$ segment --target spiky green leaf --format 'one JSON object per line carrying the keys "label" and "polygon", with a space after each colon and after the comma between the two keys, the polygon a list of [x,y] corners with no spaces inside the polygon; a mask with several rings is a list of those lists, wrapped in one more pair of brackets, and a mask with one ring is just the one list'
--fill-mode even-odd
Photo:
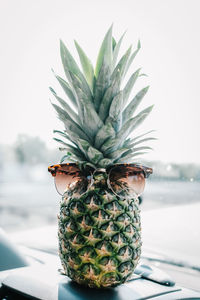
{"label": "spiky green leaf", "polygon": [[88,160],[94,164],[97,164],[99,160],[103,158],[103,154],[99,151],[93,147],[86,141],[81,139],[77,139],[77,143],[80,150],[85,156],[87,159]]}
{"label": "spiky green leaf", "polygon": [[116,138],[111,138],[109,139],[102,145],[100,150],[106,155],[112,152],[113,151],[117,150],[119,145],[120,145],[121,141],[121,139],[114,137]]}
{"label": "spiky green leaf", "polygon": [[104,60],[103,60],[98,76],[94,84],[94,101],[95,109],[98,113],[100,105],[100,104],[103,98],[104,94],[106,90],[110,84],[110,73],[111,75],[110,67],[106,64]]}
{"label": "spiky green leaf", "polygon": [[97,79],[99,72],[99,71],[101,67],[103,60],[105,61],[106,65],[108,65],[111,69],[112,59],[112,30],[113,24],[109,29],[105,36],[100,49],[98,56],[95,71],[95,75]]}
{"label": "spiky green leaf", "polygon": [[67,147],[68,147],[67,150],[70,146],[71,148],[71,145],[59,139],[54,137],[53,139],[57,142],[58,142]]}
{"label": "spiky green leaf", "polygon": [[82,125],[84,129],[84,130],[91,138],[95,138],[94,137],[98,131],[103,125],[103,123],[96,111],[94,107],[94,104],[89,100],[87,96],[81,88],[80,82],[77,77],[70,73],[73,83],[77,96],[79,103],[79,109],[81,117]]}
{"label": "spiky green leaf", "polygon": [[78,161],[77,163],[79,167],[80,170],[83,171],[84,171],[87,166],[88,168],[88,166],[93,168],[94,169],[97,167],[93,164],[87,161],[83,161],[85,160],[81,161]]}
{"label": "spiky green leaf", "polygon": [[113,80],[118,72],[120,72],[120,75],[122,79],[124,76],[124,74],[128,60],[131,53],[131,50],[132,46],[130,46],[126,52],[122,57],[117,65],[114,70],[111,76],[111,80]]}
{"label": "spiky green leaf", "polygon": [[90,161],[94,164],[96,165],[103,157],[103,156],[102,152],[99,151],[95,148],[91,146],[90,145],[87,151],[87,156]]}
{"label": "spiky green leaf", "polygon": [[125,140],[132,131],[143,122],[143,120],[147,117],[151,110],[152,110],[153,106],[150,106],[139,113],[136,117],[129,119],[126,121],[117,135],[117,138],[121,139],[122,141]]}
{"label": "spiky green leaf", "polygon": [[99,130],[96,135],[94,145],[97,149],[101,149],[100,148],[104,142],[105,143],[109,138],[114,137],[115,137],[115,131],[111,124],[109,123],[104,125],[99,129]]}
{"label": "spiky green leaf", "polygon": [[75,45],[78,53],[79,55],[80,60],[85,77],[91,89],[92,92],[93,90],[93,86],[94,74],[94,70],[92,64],[90,60],[80,46],[77,42],[78,41],[75,41]]}
{"label": "spiky green leaf", "polygon": [[97,114],[93,106],[92,108],[90,104],[85,102],[84,104],[83,117],[83,125],[86,131],[91,138],[94,139],[96,135],[100,128],[102,128],[103,124],[103,123]]}
{"label": "spiky green leaf", "polygon": [[123,144],[123,147],[127,147],[131,144],[132,140],[133,139],[129,138],[125,140]]}
{"label": "spiky green leaf", "polygon": [[68,82],[67,82],[62,78],[56,74],[55,73],[52,69],[54,75],[63,89],[64,91],[71,103],[76,109],[77,105],[76,98]]}
{"label": "spiky green leaf", "polygon": [[61,40],[60,43],[60,49],[61,57],[65,73],[68,79],[71,83],[70,72],[77,76],[81,82],[82,86],[82,88],[86,94],[87,94],[88,98],[92,99],[92,96],[90,88],[85,78],[79,68],[73,57],[67,48]]}
{"label": "spiky green leaf", "polygon": [[145,146],[141,147],[133,148],[134,152],[136,152],[142,150],[152,150],[154,149],[148,146]]}
{"label": "spiky green leaf", "polygon": [[56,133],[60,135],[75,145],[74,141],[72,140],[74,139],[70,139],[72,138],[68,135],[70,134],[68,134],[65,132],[64,132],[57,130],[53,130],[53,133]]}
{"label": "spiky green leaf", "polygon": [[79,139],[77,139],[77,143],[80,150],[82,154],[85,157],[86,161],[92,163],[94,167],[96,165],[97,167],[99,160],[101,160],[103,158],[103,154],[98,150],[90,145],[90,144],[83,140]]}
{"label": "spiky green leaf", "polygon": [[140,77],[148,77],[148,75],[144,73],[143,73],[138,76]]}
{"label": "spiky green leaf", "polygon": [[86,153],[90,145],[91,144],[87,141],[83,139],[79,138],[77,139],[77,143],[79,147],[82,152]]}
{"label": "spiky green leaf", "polygon": [[135,118],[134,116],[135,122],[134,121],[131,127],[131,132],[139,126],[146,118],[152,110],[154,106],[155,105],[153,105],[148,107],[142,111],[137,115],[136,116]]}
{"label": "spiky green leaf", "polygon": [[58,130],[53,130],[53,133],[57,133],[66,138],[68,138],[68,135],[62,131]]}
{"label": "spiky green leaf", "polygon": [[58,142],[65,146],[66,148],[67,146],[69,150],[70,147],[70,150],[74,150],[72,149],[76,150],[76,148],[70,144],[64,141],[54,137],[53,139]]}
{"label": "spiky green leaf", "polygon": [[121,44],[124,36],[126,32],[123,33],[123,34],[116,45],[114,49],[113,55],[112,66],[112,71],[114,70],[117,60]]}
{"label": "spiky green leaf", "polygon": [[124,77],[128,71],[129,68],[133,61],[135,57],[139,51],[141,47],[140,41],[138,41],[137,49],[133,52],[128,61],[126,65],[126,66],[124,73]]}
{"label": "spiky green leaf", "polygon": [[113,163],[113,160],[106,158],[104,158],[98,162],[98,166],[102,168],[105,168]]}
{"label": "spiky green leaf", "polygon": [[71,155],[71,153],[69,152],[61,158],[60,161],[61,165],[65,160],[66,162],[66,158],[67,159],[71,160],[69,159]]}
{"label": "spiky green leaf", "polygon": [[106,91],[103,97],[100,107],[99,112],[99,116],[103,122],[105,121],[109,114],[109,111],[112,100],[119,91],[120,85],[121,76],[120,75],[120,71],[118,71],[118,72],[111,83],[111,84]]}
{"label": "spiky green leaf", "polygon": [[80,120],[78,116],[74,110],[68,105],[66,101],[65,101],[57,95],[53,89],[51,87],[50,90],[54,96],[56,98],[63,108],[70,116],[76,123],[80,125]]}
{"label": "spiky green leaf", "polygon": [[[78,163],[76,162],[84,159],[84,158],[80,156],[75,156],[77,155],[71,154],[69,151],[68,154],[63,156],[60,161],[60,163],[62,163],[67,160],[67,162],[71,162]],[[69,155],[70,154],[72,155]]]}
{"label": "spiky green leaf", "polygon": [[115,160],[120,158],[121,157],[123,153],[127,152],[128,149],[126,148],[122,148],[120,149],[119,149],[115,151],[114,151],[107,155],[109,159],[110,158],[115,159]]}
{"label": "spiky green leaf", "polygon": [[122,117],[123,123],[127,121],[129,119],[130,119],[133,114],[139,105],[143,98],[147,92],[149,88],[149,86],[147,86],[137,93],[137,94],[131,101],[125,109],[122,114]]}
{"label": "spiky green leaf", "polygon": [[56,111],[57,111],[59,119],[64,123],[66,130],[71,132],[77,136],[89,141],[89,137],[86,135],[84,131],[83,132],[79,125],[73,121],[69,115],[63,109],[58,106],[54,104],[52,104]]}
{"label": "spiky green leaf", "polygon": [[148,138],[142,139],[134,143],[130,144],[130,146],[134,146],[133,147],[139,144],[146,142],[146,141],[150,141],[157,140],[157,138],[150,137]]}
{"label": "spiky green leaf", "polygon": [[131,92],[134,85],[136,81],[139,76],[139,73],[141,69],[138,69],[137,71],[133,73],[128,81],[125,86],[123,90],[123,106],[125,107]]}
{"label": "spiky green leaf", "polygon": [[[66,143],[63,141],[59,139],[55,138],[53,138],[55,141],[65,146],[64,150],[67,151],[68,151],[79,159],[85,159],[85,156],[82,155],[81,151],[80,151],[76,148],[67,143]],[[64,149],[62,148],[61,148],[62,150]]]}
{"label": "spiky green leaf", "polygon": [[123,96],[123,92],[121,90],[113,99],[111,104],[110,107],[109,112],[109,116],[113,119],[118,119],[118,117],[121,111],[122,104],[123,98],[122,100]]}
{"label": "spiky green leaf", "polygon": [[64,120],[67,120],[73,123],[78,127],[78,124],[73,121],[73,120],[67,112],[57,105],[53,103],[51,103],[54,108],[58,114],[59,119],[64,122],[66,121]]}
{"label": "spiky green leaf", "polygon": [[116,41],[114,37],[112,37],[112,50],[113,52],[116,46]]}
{"label": "spiky green leaf", "polygon": [[121,128],[122,118],[122,114],[123,96],[123,92],[121,91],[113,98],[109,111],[109,117],[107,118],[106,123],[109,122],[111,123],[117,133],[120,128]]}
{"label": "spiky green leaf", "polygon": [[148,153],[146,152],[135,152],[129,157],[133,157],[131,158],[142,155]]}
{"label": "spiky green leaf", "polygon": [[155,132],[155,130],[151,130],[143,134],[139,135],[135,137],[131,140],[131,143],[146,135],[150,133]]}
{"label": "spiky green leaf", "polygon": [[133,159],[136,157],[140,157],[138,156],[148,153],[146,152],[137,152],[139,153],[130,154],[120,158],[117,162],[118,163],[124,163],[133,162]]}

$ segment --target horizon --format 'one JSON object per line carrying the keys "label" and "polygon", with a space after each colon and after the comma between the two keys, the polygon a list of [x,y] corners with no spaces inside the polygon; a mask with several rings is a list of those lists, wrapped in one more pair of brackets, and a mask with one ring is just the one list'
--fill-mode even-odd
{"label": "horizon", "polygon": [[[156,159],[149,159],[148,154],[149,156],[150,152],[146,154],[148,155],[142,155],[141,158],[141,162],[153,164],[157,164],[156,163],[165,165],[168,169],[169,167],[170,169],[171,165],[189,165],[191,164],[200,167],[200,162],[185,161],[179,162],[175,161],[171,161]],[[60,159],[63,155],[63,152],[59,150],[59,144],[55,141],[53,141],[55,145],[50,144],[50,146],[46,143],[44,139],[43,139],[39,136],[35,136],[29,135],[25,133],[25,135],[29,138],[39,138],[39,139],[43,144],[44,142],[44,147],[46,147],[47,151],[58,151],[56,152],[60,153]],[[1,148],[1,147],[10,148],[10,150],[14,150],[17,140],[17,137],[16,140],[14,142],[10,143],[1,143],[0,141],[0,146],[0,150],[4,148]],[[19,135],[24,135],[23,133],[19,133]],[[57,148],[56,146],[57,143]]]}

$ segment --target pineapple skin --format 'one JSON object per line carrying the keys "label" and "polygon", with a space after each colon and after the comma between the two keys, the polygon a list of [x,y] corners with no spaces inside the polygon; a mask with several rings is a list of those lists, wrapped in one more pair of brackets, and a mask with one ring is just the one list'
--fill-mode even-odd
{"label": "pineapple skin", "polygon": [[108,187],[103,173],[102,175],[95,178],[95,182],[84,195],[77,197],[77,193],[73,191],[67,195],[63,196],[60,205],[60,214],[58,217],[58,226],[59,254],[65,274],[77,283],[88,286],[92,288],[105,288],[118,285],[124,283],[132,274],[139,261],[141,252],[141,232],[140,213],[138,199],[130,199],[128,196],[120,200]]}

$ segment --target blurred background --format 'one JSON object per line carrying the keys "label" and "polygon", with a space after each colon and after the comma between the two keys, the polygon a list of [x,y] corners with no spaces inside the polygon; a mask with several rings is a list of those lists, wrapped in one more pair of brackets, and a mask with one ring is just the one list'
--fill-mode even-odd
{"label": "blurred background", "polygon": [[63,40],[77,60],[73,39],[77,40],[94,63],[103,37],[109,26],[114,23],[114,35],[117,40],[127,30],[121,55],[131,42],[135,48],[140,38],[142,47],[131,69],[132,72],[140,67],[149,77],[141,77],[134,90],[135,94],[142,87],[150,84],[150,89],[139,110],[151,104],[155,104],[154,110],[136,134],[155,129],[155,135],[158,139],[153,145],[154,151],[141,158],[141,162],[154,168],[154,175],[148,180],[143,198],[142,209],[145,211],[168,207],[179,206],[181,211],[182,205],[200,202],[200,149],[199,134],[200,122],[199,61],[200,45],[199,30],[200,26],[199,11],[200,5],[198,0],[174,1],[145,0],[135,1],[124,0],[96,1],[89,0],[79,1],[22,0],[14,1],[0,1],[0,34],[1,38],[0,57],[0,78],[1,86],[0,119],[0,227],[9,232],[55,224],[59,205],[59,198],[54,187],[53,179],[47,172],[48,165],[57,163],[61,157],[57,144],[53,140],[53,129],[62,129],[62,125],[56,117],[49,100],[51,96],[47,87],[51,86],[62,95],[61,89],[58,85],[51,71],[52,67],[59,75],[64,76],[59,53],[59,37]]}

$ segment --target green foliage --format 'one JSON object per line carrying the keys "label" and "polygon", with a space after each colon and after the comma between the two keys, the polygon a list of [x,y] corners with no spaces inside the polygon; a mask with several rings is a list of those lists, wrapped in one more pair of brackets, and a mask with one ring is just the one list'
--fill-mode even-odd
{"label": "green foliage", "polygon": [[95,71],[90,60],[76,40],[75,46],[79,56],[82,71],[67,48],[61,40],[60,45],[60,51],[62,62],[67,79],[67,82],[59,76],[55,75],[62,88],[70,101],[66,101],[56,94],[54,90],[50,88],[53,95],[60,105],[52,104],[57,113],[60,120],[64,123],[65,131],[54,131],[62,137],[62,139],[54,138],[65,147],[61,150],[67,152],[63,159],[79,160],[82,166],[89,165],[100,167],[105,167],[110,164],[120,162],[125,162],[142,154],[141,150],[151,150],[152,148],[145,145],[145,142],[156,140],[154,137],[141,138],[146,134],[129,138],[137,127],[142,123],[152,110],[153,106],[149,106],[135,116],[133,115],[147,92],[149,87],[145,87],[140,91],[129,101],[130,96],[138,78],[145,74],[140,74],[140,69],[136,70],[127,81],[123,89],[120,87],[127,72],[141,47],[139,40],[136,50],[132,52],[132,46],[118,59],[119,52],[125,32],[121,37],[117,43],[112,34],[112,25],[107,32],[100,47],[96,64]]}
{"label": "green foliage", "polygon": [[112,49],[113,53],[116,46],[116,41],[114,37],[112,37]]}
{"label": "green foliage", "polygon": [[114,70],[111,76],[111,79],[115,78],[117,73],[120,72],[120,73],[121,78],[123,78],[127,64],[129,57],[131,53],[131,50],[132,46],[130,46],[128,50],[126,52],[122,57],[117,65]]}
{"label": "green foliage", "polygon": [[139,39],[138,43],[137,48],[132,54],[130,57],[129,61],[127,63],[126,68],[124,72],[124,77],[128,71],[128,70],[137,54],[139,51],[141,47],[141,44]]}
{"label": "green foliage", "polygon": [[95,76],[98,77],[99,71],[103,62],[104,61],[111,69],[112,61],[112,50],[113,46],[112,41],[112,27],[114,26],[111,26],[105,36],[100,49],[97,60],[95,71]]}
{"label": "green foliage", "polygon": [[69,115],[71,119],[73,119],[76,123],[80,125],[80,121],[79,117],[75,111],[68,105],[68,103],[58,96],[54,90],[50,87],[50,90],[54,96],[58,101],[63,108]]}
{"label": "green foliage", "polygon": [[105,93],[105,92],[110,84],[110,76],[111,72],[110,68],[105,62],[105,60],[103,60],[99,73],[94,86],[94,103],[96,111],[99,112],[99,108],[103,97]]}
{"label": "green foliage", "polygon": [[76,107],[77,105],[76,97],[75,96],[68,82],[67,82],[59,76],[57,75],[53,72],[56,78],[63,89],[64,91],[71,103],[73,105]]}
{"label": "green foliage", "polygon": [[81,83],[83,91],[89,96],[87,97],[91,97],[91,91],[85,78],[79,68],[77,64],[69,51],[62,41],[60,41],[60,52],[63,65],[66,76],[70,82],[71,80],[70,75],[69,73],[73,74],[78,77]]}
{"label": "green foliage", "polygon": [[147,92],[149,88],[148,86],[144,88],[139,92],[137,94],[131,101],[123,112],[123,122],[124,122],[130,118],[133,114],[137,108],[140,103]]}
{"label": "green foliage", "polygon": [[112,81],[111,84],[106,91],[102,99],[101,104],[99,110],[99,116],[103,122],[105,121],[109,114],[109,111],[112,100],[119,91],[121,77],[120,74],[120,69],[115,75],[115,76]]}
{"label": "green foliage", "polygon": [[96,135],[94,145],[97,149],[101,149],[100,148],[102,145],[104,143],[110,138],[114,136],[115,136],[115,132],[113,127],[112,127],[111,123],[109,123],[104,125],[99,129],[99,130]]}
{"label": "green foliage", "polygon": [[75,40],[75,45],[79,55],[80,61],[82,65],[83,71],[86,79],[91,89],[92,92],[93,90],[94,72],[94,70],[91,62],[87,56],[77,42]]}
{"label": "green foliage", "polygon": [[130,94],[136,81],[139,76],[139,73],[141,69],[138,69],[137,71],[132,74],[126,85],[123,90],[123,106],[125,107],[126,104],[128,100]]}
{"label": "green foliage", "polygon": [[121,90],[113,99],[110,106],[109,112],[109,116],[106,121],[107,124],[111,123],[112,127],[114,128],[117,133],[121,127],[122,121],[122,113],[123,97],[123,93]]}
{"label": "green foliage", "polygon": [[125,34],[126,33],[124,33],[119,40],[114,49],[113,54],[112,67],[112,71],[114,70],[117,60],[120,48],[123,38]]}

